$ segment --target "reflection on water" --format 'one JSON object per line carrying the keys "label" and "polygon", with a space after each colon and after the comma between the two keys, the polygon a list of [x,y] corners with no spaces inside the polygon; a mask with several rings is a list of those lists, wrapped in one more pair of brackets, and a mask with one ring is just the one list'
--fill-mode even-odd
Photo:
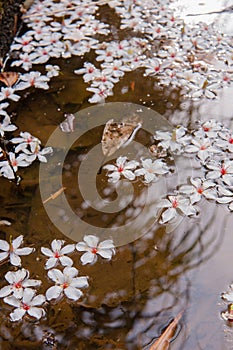
{"label": "reflection on water", "polygon": [[[90,275],[90,287],[82,301],[75,303],[64,301],[47,305],[47,318],[39,323],[26,319],[21,323],[13,324],[3,316],[11,311],[7,304],[1,304],[0,327],[1,344],[3,349],[110,349],[146,349],[168,324],[180,311],[184,309],[184,317],[170,349],[206,349],[227,349],[228,346],[224,338],[224,327],[219,317],[223,304],[219,305],[221,292],[232,280],[231,257],[232,244],[231,233],[232,219],[226,209],[213,203],[201,202],[200,207],[201,215],[194,219],[183,220],[177,229],[170,234],[157,225],[152,226],[149,232],[134,242],[120,247],[112,262],[100,261],[92,266],[80,266],[79,256],[73,256],[74,264],[80,271],[80,275]],[[20,187],[1,178],[0,195],[2,207],[1,217],[12,222],[10,227],[0,227],[0,239],[7,239],[12,235],[24,234],[26,244],[31,244],[36,248],[37,270],[33,270],[35,255],[24,257],[24,266],[30,269],[30,277],[43,279],[43,293],[50,285],[44,273],[44,260],[40,252],[40,246],[49,245],[54,238],[64,239],[64,237],[50,221],[42,205],[38,184],[38,165],[34,164],[29,170],[22,170],[23,181]],[[145,80],[141,74],[133,72],[120,81],[110,101],[125,101],[145,105],[162,114],[173,124],[193,125],[198,120],[214,118],[231,126],[232,114],[230,89],[224,91],[217,101],[187,102],[180,100],[179,90],[158,87],[154,88],[154,83],[149,79]],[[44,93],[30,94],[17,108],[17,124],[21,130],[26,129],[39,137],[44,144],[50,135],[63,119],[63,114],[69,112],[73,113],[88,106],[85,86],[81,78],[73,77],[72,72],[77,66],[77,59],[71,59],[60,63],[64,75],[53,81],[51,89]],[[100,215],[83,200],[73,183],[76,178],[77,170],[86,153],[97,143],[91,134],[82,139],[80,148],[74,147],[67,156],[63,172],[63,183],[66,188],[67,199],[76,214],[98,226],[107,225],[120,225],[138,214],[143,197],[144,186],[134,183],[134,199],[120,215],[108,214]],[[116,197],[116,191],[104,183],[104,173],[95,177],[100,196],[113,201]],[[129,89],[127,95],[120,92],[130,81],[136,81],[135,89]],[[1,265],[1,278],[9,270],[8,263]],[[185,179],[191,169],[187,166],[180,179]],[[58,207],[59,215],[66,220],[66,213]],[[214,8],[208,8],[209,11],[223,8],[219,4]],[[96,139],[102,135],[100,131],[95,134]],[[122,198],[128,202],[128,194]],[[141,85],[144,89],[142,97]]]}

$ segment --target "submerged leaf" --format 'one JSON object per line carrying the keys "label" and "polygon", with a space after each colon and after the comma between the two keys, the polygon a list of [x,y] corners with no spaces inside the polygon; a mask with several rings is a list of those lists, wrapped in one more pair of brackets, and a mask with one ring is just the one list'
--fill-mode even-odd
{"label": "submerged leaf", "polygon": [[152,345],[149,349],[150,350],[168,350],[169,348],[170,343],[177,329],[178,324],[182,316],[183,312],[182,310],[174,319],[165,330],[157,340]]}

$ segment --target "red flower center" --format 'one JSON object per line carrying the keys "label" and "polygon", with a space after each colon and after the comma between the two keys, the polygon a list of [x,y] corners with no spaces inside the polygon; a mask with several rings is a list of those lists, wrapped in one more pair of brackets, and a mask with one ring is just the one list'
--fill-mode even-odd
{"label": "red flower center", "polygon": [[230,138],[229,141],[230,144],[233,144],[233,138]]}
{"label": "red flower center", "polygon": [[223,175],[227,174],[227,170],[223,167],[221,169],[221,175]]}
{"label": "red flower center", "polygon": [[17,290],[18,289],[22,288],[22,281],[19,281],[15,283],[14,286]]}
{"label": "red flower center", "polygon": [[92,248],[91,252],[94,254],[98,253],[97,252],[97,248]]}
{"label": "red flower center", "polygon": [[124,169],[123,166],[119,166],[118,168],[118,172],[121,172],[119,173],[123,172]]}
{"label": "red flower center", "polygon": [[177,208],[178,206],[178,202],[175,198],[172,202],[172,206],[173,208]]}
{"label": "red flower center", "polygon": [[28,310],[30,309],[30,305],[28,305],[24,303],[22,303],[22,308],[27,311]]}
{"label": "red flower center", "polygon": [[54,253],[54,257],[58,259],[60,256],[59,252],[57,251]]}
{"label": "red flower center", "polygon": [[203,187],[202,189],[201,187],[197,189],[197,192],[200,194],[204,193],[203,192]]}
{"label": "red flower center", "polygon": [[63,285],[63,289],[66,289],[69,285],[66,281]]}

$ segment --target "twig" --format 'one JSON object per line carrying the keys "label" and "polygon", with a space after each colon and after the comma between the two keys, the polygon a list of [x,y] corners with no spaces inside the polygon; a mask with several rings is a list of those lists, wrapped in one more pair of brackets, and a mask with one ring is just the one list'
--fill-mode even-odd
{"label": "twig", "polygon": [[46,200],[43,201],[43,204],[47,203],[49,200],[53,200],[57,198],[66,188],[67,187],[63,187],[61,188],[57,191],[49,196]]}

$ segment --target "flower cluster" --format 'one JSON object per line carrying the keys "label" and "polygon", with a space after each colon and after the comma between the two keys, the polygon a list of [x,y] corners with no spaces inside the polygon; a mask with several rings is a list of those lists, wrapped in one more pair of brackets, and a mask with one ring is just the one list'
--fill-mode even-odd
{"label": "flower cluster", "polygon": [[179,126],[170,131],[159,130],[155,132],[154,137],[156,143],[155,147],[162,150],[161,154],[164,159],[145,159],[128,161],[127,157],[121,156],[117,158],[115,165],[111,164],[107,164],[102,168],[107,170],[108,181],[114,183],[118,182],[121,178],[125,178],[129,180],[135,180],[136,176],[142,176],[142,180],[147,184],[157,181],[163,174],[172,174],[172,169],[166,163],[167,157],[174,155],[180,155],[190,157],[190,155],[195,156],[205,176],[189,178],[187,184],[180,185],[175,189],[175,193],[169,195],[157,203],[156,206],[160,211],[160,217],[159,222],[162,224],[177,222],[181,220],[183,216],[188,216],[192,217],[198,213],[198,209],[194,205],[204,198],[208,200],[215,200],[217,203],[228,204],[228,208],[233,212],[233,154],[232,152],[233,136],[230,130],[222,124],[214,120],[210,120],[200,124],[198,128],[190,131],[183,126]]}
{"label": "flower cluster", "polygon": [[[49,258],[44,267],[48,271],[47,276],[55,284],[46,290],[45,295],[42,294],[36,295],[36,287],[41,287],[42,281],[40,280],[30,279],[30,272],[22,267],[15,271],[7,271],[5,278],[8,284],[0,289],[0,298],[3,298],[3,301],[16,308],[10,314],[11,321],[19,321],[26,314],[39,320],[42,317],[46,315],[44,308],[38,307],[53,299],[60,299],[64,295],[69,299],[76,301],[83,296],[82,288],[87,288],[89,285],[87,276],[78,277],[79,272],[77,268],[73,266],[73,260],[66,255],[77,250],[85,253],[81,257],[81,264],[94,264],[97,260],[97,254],[109,261],[115,253],[115,247],[111,239],[99,242],[99,238],[93,235],[86,235],[80,243],[64,245],[66,241],[54,239],[51,244],[51,248],[41,247],[41,253]],[[23,236],[21,235],[9,243],[0,239],[0,248],[3,252],[0,255],[0,261],[9,261],[11,265],[21,267],[21,260],[20,256],[24,255],[28,255],[36,250],[29,247],[19,248],[23,242]],[[59,264],[65,268],[62,271],[56,267]]]}
{"label": "flower cluster", "polygon": [[[233,79],[232,70],[232,57],[228,49],[231,45],[231,37],[216,30],[213,24],[198,23],[198,25],[188,25],[175,14],[172,7],[173,1],[148,1],[146,8],[141,0],[136,0],[132,2],[121,0],[100,1],[94,2],[81,0],[77,1],[63,1],[44,0],[43,2],[35,1],[23,19],[29,28],[21,37],[17,37],[11,47],[11,51],[19,52],[19,57],[12,62],[12,66],[22,67],[26,71],[30,70],[34,64],[45,64],[52,58],[68,58],[74,55],[81,57],[92,50],[95,52],[95,62],[84,61],[83,67],[75,70],[75,74],[82,74],[85,82],[91,85],[86,89],[94,94],[89,100],[90,103],[101,102],[113,94],[113,86],[128,72],[140,68],[144,68],[144,75],[154,77],[155,81],[162,86],[171,86],[180,88],[184,96],[195,99],[203,97],[210,98],[215,98],[219,89],[230,85]],[[125,40],[113,40],[109,24],[97,19],[98,8],[103,5],[108,5],[120,19],[120,32],[130,31],[130,38],[126,35]],[[46,88],[47,81],[58,74],[60,67],[48,65],[46,76],[38,78],[42,81],[32,85],[36,87]],[[21,80],[19,87],[30,86],[29,78],[26,74]],[[18,99],[14,95],[12,90],[12,99]],[[107,37],[106,42],[101,39]]]}
{"label": "flower cluster", "polygon": [[128,161],[127,157],[120,156],[116,160],[116,165],[111,164],[107,164],[102,168],[108,171],[107,176],[108,174],[108,181],[112,183],[116,183],[123,177],[129,180],[135,180],[136,177],[142,177],[143,182],[147,184],[158,181],[159,177],[170,172],[171,171],[166,164],[164,160],[160,159],[153,160],[148,158],[149,159],[143,159],[139,162],[134,160]]}

